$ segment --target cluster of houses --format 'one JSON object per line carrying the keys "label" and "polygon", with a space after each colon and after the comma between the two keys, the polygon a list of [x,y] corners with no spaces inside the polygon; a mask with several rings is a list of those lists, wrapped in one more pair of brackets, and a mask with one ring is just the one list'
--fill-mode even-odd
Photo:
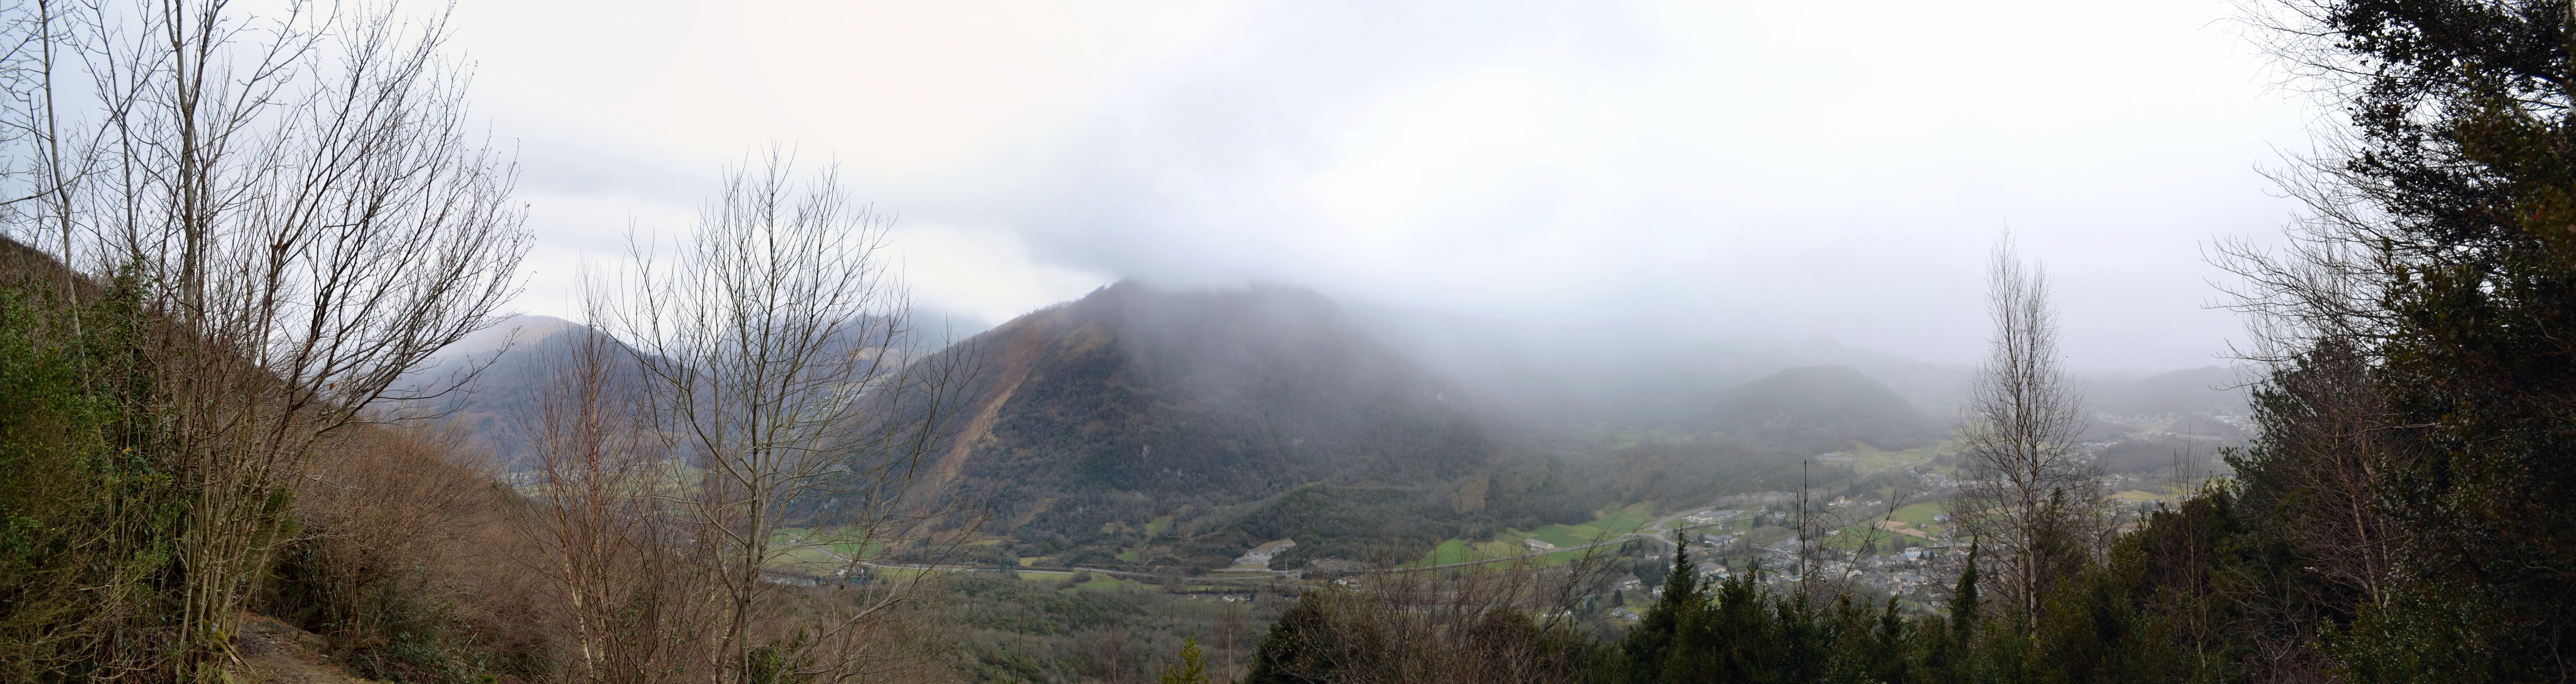
{"label": "cluster of houses", "polygon": [[[1937,542],[1924,546],[1909,547],[1885,554],[1860,555],[1842,551],[1823,552],[1811,570],[1817,579],[1837,580],[1854,585],[1875,588],[1918,605],[1930,605],[1938,600],[1932,565],[1941,555],[1954,551],[1947,542]],[[1800,551],[1805,544],[1821,543],[1792,537],[1755,550],[1760,569],[1759,583],[1766,586],[1793,584],[1809,578],[1800,577]],[[1724,581],[1752,571],[1711,561],[1696,564],[1697,575],[1705,582]],[[1714,548],[1726,548],[1740,539],[1739,532],[1702,534],[1699,539]],[[1645,589],[1643,581],[1630,575],[1613,583],[1618,590],[1633,592]],[[1635,611],[1622,608],[1608,612],[1616,619],[1638,620]],[[1661,586],[1645,592],[1648,596],[1661,597]]]}

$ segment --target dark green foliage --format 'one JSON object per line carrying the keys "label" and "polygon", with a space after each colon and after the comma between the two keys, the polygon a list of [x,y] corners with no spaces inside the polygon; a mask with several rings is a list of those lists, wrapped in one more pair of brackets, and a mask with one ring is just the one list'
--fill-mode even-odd
{"label": "dark green foliage", "polygon": [[1679,646],[1682,617],[1702,600],[1698,581],[1689,561],[1687,533],[1675,532],[1674,539],[1676,551],[1670,568],[1659,584],[1661,591],[1654,606],[1641,616],[1639,624],[1631,628],[1616,648],[1620,681],[1637,683],[1660,681],[1663,676],[1663,664]]}
{"label": "dark green foliage", "polygon": [[1576,682],[1603,681],[1608,669],[1599,647],[1566,627],[1544,627],[1519,611],[1499,607],[1448,613],[1435,608],[1401,607],[1379,595],[1339,588],[1308,593],[1286,611],[1260,641],[1246,684],[1309,684],[1378,681],[1457,682],[1514,681]]}
{"label": "dark green foliage", "polygon": [[770,640],[745,652],[740,681],[746,684],[807,684],[815,680],[812,675],[800,674],[799,670],[813,666],[813,658],[810,649],[809,635],[800,630],[787,638]]}
{"label": "dark green foliage", "polygon": [[1343,620],[1333,613],[1346,609],[1346,597],[1339,594],[1313,595],[1300,600],[1284,612],[1259,642],[1246,684],[1321,684],[1330,680],[1328,673],[1345,663],[1358,662],[1364,653],[1381,648],[1382,635],[1367,631],[1353,632],[1342,630]]}
{"label": "dark green foliage", "polygon": [[158,592],[176,569],[171,543],[184,522],[186,495],[154,448],[149,418],[128,411],[141,403],[151,370],[141,359],[133,289],[122,282],[86,291],[79,307],[63,300],[57,268],[47,259],[15,243],[0,245],[0,352],[0,679],[35,681],[154,661],[154,636],[170,627],[172,605]]}
{"label": "dark green foliage", "polygon": [[1195,636],[1186,637],[1177,662],[1167,666],[1162,670],[1158,679],[1159,684],[1209,684],[1210,680],[1207,672],[1202,650],[1198,644]]}
{"label": "dark green foliage", "polygon": [[1786,598],[1764,591],[1748,574],[1720,582],[1701,592],[1687,573],[1678,573],[1666,582],[1667,592],[1618,646],[1620,682],[1811,682],[1852,679],[1880,672],[1902,677],[1911,672],[1908,618],[1897,614],[1891,601],[1884,613],[1859,609],[1846,599],[1833,611],[1819,611],[1802,599]]}
{"label": "dark green foliage", "polygon": [[[1702,584],[1683,560],[1663,578],[1664,593],[1625,635],[1603,649],[1600,664],[1581,675],[1623,682],[2146,682],[2271,680],[2315,672],[2314,663],[2280,663],[2281,631],[2297,627],[2275,611],[2281,605],[2280,559],[2260,552],[2263,537],[2236,516],[2233,491],[2215,488],[2175,509],[2154,511],[2137,531],[2120,537],[2107,553],[2068,572],[2044,598],[2046,609],[2037,627],[1987,612],[1976,593],[1973,570],[1964,572],[1945,612],[1909,613],[1893,599],[1872,605],[1844,595],[1823,606],[1765,588],[1759,569],[1713,585]],[[1367,603],[1338,592],[1311,596],[1290,609],[1262,652],[1268,682],[1325,681],[1290,675],[1318,672],[1323,663],[1363,662],[1389,637],[1348,614],[1365,611]]]}
{"label": "dark green foliage", "polygon": [[1978,592],[1981,543],[1973,539],[1948,608],[1951,632],[1954,639],[1962,643],[1973,637],[1981,606]]}
{"label": "dark green foliage", "polygon": [[2350,77],[2353,153],[2333,180],[2376,218],[2337,237],[2363,250],[2371,275],[2369,333],[2349,341],[2367,362],[2387,426],[2367,453],[2393,553],[2385,595],[2360,604],[2349,628],[2328,641],[2350,678],[2365,681],[2459,678],[2504,681],[2566,679],[2576,668],[2576,540],[2576,357],[2576,233],[2576,81],[2570,81],[2571,16],[2565,0],[2486,2],[2459,0],[2338,0],[2314,7],[2318,41],[2338,58],[2364,65]]}
{"label": "dark green foliage", "polygon": [[[159,432],[154,388],[165,382],[152,359],[171,343],[138,303],[136,283],[120,279],[101,284],[75,278],[81,297],[76,305],[61,294],[62,271],[45,256],[0,240],[0,681],[68,681],[113,672],[146,681],[173,676],[172,636],[180,627],[180,592],[187,569],[178,562],[175,546],[188,528],[192,492]],[[335,635],[331,650],[343,666],[374,679],[410,682],[482,682],[496,669],[486,662],[489,635],[465,630],[446,602],[426,599],[418,570],[342,598],[339,615],[359,614],[372,629],[346,634],[323,624],[312,589],[345,578],[343,571],[311,563],[310,551],[322,541],[300,526],[299,500],[292,489],[265,496],[266,518],[281,522],[261,531],[262,543],[285,549],[279,563],[249,577],[270,598],[258,607]],[[523,662],[514,672],[542,671]]]}

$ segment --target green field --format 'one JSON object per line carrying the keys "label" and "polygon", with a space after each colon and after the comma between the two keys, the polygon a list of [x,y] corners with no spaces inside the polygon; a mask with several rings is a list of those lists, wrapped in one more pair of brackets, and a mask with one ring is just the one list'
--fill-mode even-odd
{"label": "green field", "polygon": [[1947,502],[1930,502],[1909,505],[1898,509],[1893,517],[1894,520],[1912,524],[1919,528],[1930,528],[1935,526],[1933,516],[1946,512]]}
{"label": "green field", "polygon": [[[1439,565],[1518,556],[1529,552],[1522,540],[1534,538],[1564,548],[1582,546],[1627,535],[1656,519],[1653,503],[1639,503],[1623,507],[1598,511],[1594,520],[1578,525],[1551,524],[1531,531],[1507,530],[1490,541],[1472,543],[1459,539],[1446,540],[1411,566]],[[1583,555],[1581,551],[1566,551],[1532,559],[1542,565],[1561,563]]]}
{"label": "green field", "polygon": [[884,548],[882,544],[864,544],[841,538],[835,532],[818,532],[812,528],[794,527],[780,527],[771,539],[771,544],[785,555],[775,565],[808,567],[823,566],[836,566],[843,561],[832,557],[831,553],[850,558],[872,558]]}
{"label": "green field", "polygon": [[1839,452],[1842,456],[1855,459],[1845,464],[1864,474],[1895,467],[1923,462],[1935,456],[1955,451],[1949,442],[1899,451],[1883,451],[1867,444],[1855,442],[1855,448]]}
{"label": "green field", "polygon": [[1485,556],[1473,550],[1462,540],[1452,538],[1441,543],[1416,565],[1438,565],[1473,561]]}

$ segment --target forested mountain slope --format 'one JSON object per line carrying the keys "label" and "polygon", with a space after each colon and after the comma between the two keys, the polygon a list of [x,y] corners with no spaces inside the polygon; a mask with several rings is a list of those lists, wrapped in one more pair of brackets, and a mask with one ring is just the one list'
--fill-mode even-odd
{"label": "forested mountain slope", "polygon": [[1630,461],[1569,439],[1562,426],[1499,409],[1491,386],[1461,385],[1414,349],[1389,342],[1385,331],[1313,291],[1275,287],[1176,292],[1125,281],[1075,301],[1022,316],[945,353],[979,353],[985,363],[932,485],[942,495],[992,513],[985,529],[1014,539],[1016,554],[1056,560],[1212,568],[1264,541],[1294,537],[1301,545],[1279,561],[1415,553],[1450,537],[1483,539],[1503,529],[1585,520],[1602,506],[1648,494],[1696,498],[1724,492],[1636,486],[1638,481],[1708,481],[1715,473],[1863,444],[1899,450],[1937,441],[1945,428],[1880,383],[1846,366],[1793,368],[1738,385],[1689,391],[1657,415],[1628,416],[1625,427],[1663,427],[1670,436],[1699,442],[1688,458]]}
{"label": "forested mountain slope", "polygon": [[1681,422],[1689,431],[1769,449],[1804,454],[1850,449],[1859,441],[1881,449],[1900,450],[1934,443],[1946,436],[1946,428],[1881,383],[1847,366],[1817,366],[1786,369],[1765,377],[1714,392],[1705,399],[1676,408],[1685,415]]}
{"label": "forested mountain slope", "polygon": [[[1516,450],[1463,408],[1443,381],[1356,327],[1336,304],[1310,291],[1274,287],[1174,293],[1127,281],[1005,324],[961,346],[985,355],[989,365],[974,391],[961,432],[940,463],[946,495],[969,498],[995,513],[992,529],[1023,541],[1021,552],[1089,559],[1143,544],[1150,520],[1173,515],[1167,560],[1198,566],[1217,565],[1260,541],[1309,533],[1311,543],[1334,537],[1438,541],[1484,520],[1514,524],[1582,517],[1601,502],[1594,496],[1572,496],[1561,466]],[[1492,480],[1499,470],[1505,483],[1540,496],[1484,497],[1497,503],[1458,504],[1455,482],[1473,475]]]}

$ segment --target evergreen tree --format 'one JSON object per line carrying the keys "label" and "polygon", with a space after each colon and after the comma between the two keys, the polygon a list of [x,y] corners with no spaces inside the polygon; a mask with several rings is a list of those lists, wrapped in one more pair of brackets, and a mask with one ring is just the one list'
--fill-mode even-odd
{"label": "evergreen tree", "polygon": [[1159,684],[1210,684],[1210,679],[1206,672],[1202,651],[1193,635],[1185,637],[1183,648],[1179,654],[1179,662],[1167,665],[1160,671]]}
{"label": "evergreen tree", "polygon": [[1978,587],[1979,577],[1977,568],[1980,543],[1972,539],[1971,548],[1965,563],[1965,567],[1954,589],[1949,607],[1950,631],[1957,644],[1963,647],[1971,641],[1978,617],[1979,605]]}
{"label": "evergreen tree", "polygon": [[1314,643],[1317,637],[1344,636],[1333,633],[1329,609],[1318,593],[1307,595],[1289,607],[1257,645],[1253,664],[1244,680],[1246,684],[1323,684],[1321,680],[1309,676],[1332,656],[1333,645]]}
{"label": "evergreen tree", "polygon": [[1674,556],[1657,601],[1622,640],[1619,646],[1619,681],[1641,684],[1665,681],[1665,669],[1679,639],[1683,620],[1702,600],[1697,578],[1688,559],[1688,541],[1684,532],[1676,530],[1674,534]]}
{"label": "evergreen tree", "polygon": [[2349,97],[2347,138],[2329,147],[2346,153],[2318,160],[2305,184],[2292,184],[2316,211],[2293,261],[2256,274],[2329,273],[2350,292],[2322,290],[2312,281],[2276,281],[2250,307],[2281,313],[2329,343],[2356,345],[2383,404],[2384,430],[2371,430],[2367,467],[2392,523],[2390,585],[2330,644],[2347,680],[2563,681],[2576,674],[2576,556],[2576,393],[2576,275],[2576,79],[2570,78],[2576,21],[2567,0],[2319,0],[2296,3],[2293,54]]}

